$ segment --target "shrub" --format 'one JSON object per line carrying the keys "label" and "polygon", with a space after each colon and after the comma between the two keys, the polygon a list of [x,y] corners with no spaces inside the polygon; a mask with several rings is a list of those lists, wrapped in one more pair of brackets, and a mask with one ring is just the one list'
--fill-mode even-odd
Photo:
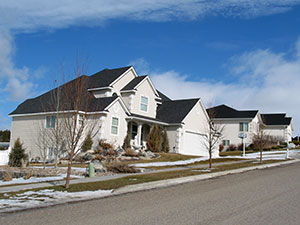
{"label": "shrub", "polygon": [[19,137],[15,142],[10,154],[9,155],[9,166],[14,167],[20,167],[22,166],[22,162],[27,161],[29,155],[25,154],[25,149],[23,148],[23,144],[21,143]]}
{"label": "shrub", "polygon": [[85,152],[91,149],[92,148],[93,142],[92,138],[90,134],[88,134],[85,139],[82,146],[82,151]]}
{"label": "shrub", "polygon": [[31,171],[23,178],[26,180],[30,179],[33,175],[33,172]]}
{"label": "shrub", "polygon": [[104,150],[113,149],[113,148],[112,144],[111,144],[105,141],[107,140],[104,139],[100,139],[98,145],[99,143],[99,147],[103,148]]}
{"label": "shrub", "polygon": [[238,150],[242,151],[243,149],[243,144],[239,144],[237,148],[238,148]]}
{"label": "shrub", "polygon": [[219,146],[219,150],[221,153],[224,149],[224,146],[225,145],[221,144]]}
{"label": "shrub", "polygon": [[124,149],[131,148],[130,140],[130,136],[128,132],[124,139],[124,141],[122,147]]}
{"label": "shrub", "polygon": [[300,145],[300,141],[294,140],[293,139],[293,143],[296,145]]}
{"label": "shrub", "polygon": [[14,173],[13,169],[8,167],[4,170],[3,179],[3,181],[11,181],[13,179]]}
{"label": "shrub", "polygon": [[162,134],[161,129],[157,126],[159,125],[154,125],[151,130],[147,137],[147,149],[153,152],[159,152],[161,151],[162,143]]}
{"label": "shrub", "polygon": [[138,153],[134,150],[130,148],[126,148],[125,151],[125,155],[127,156],[134,157],[138,155]]}
{"label": "shrub", "polygon": [[135,173],[139,172],[139,170],[132,166],[128,166],[127,164],[123,164],[118,162],[114,162],[110,163],[106,165],[109,172],[110,171],[116,173]]}
{"label": "shrub", "polygon": [[105,153],[106,153],[106,160],[109,162],[114,161],[116,157],[118,154],[118,152],[116,150],[112,149],[108,149]]}
{"label": "shrub", "polygon": [[101,155],[97,155],[93,157],[93,160],[97,160],[101,161],[105,159],[105,157]]}
{"label": "shrub", "polygon": [[232,144],[229,145],[229,150],[231,151],[235,151],[237,149],[236,145]]}
{"label": "shrub", "polygon": [[164,152],[169,152],[170,148],[169,147],[169,141],[166,128],[165,129],[164,127],[162,136],[161,151]]}

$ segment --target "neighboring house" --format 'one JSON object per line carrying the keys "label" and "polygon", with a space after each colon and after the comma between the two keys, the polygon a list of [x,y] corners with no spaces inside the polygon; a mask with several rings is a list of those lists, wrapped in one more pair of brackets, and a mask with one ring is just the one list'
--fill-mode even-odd
{"label": "neighboring house", "polygon": [[293,126],[291,117],[286,117],[286,114],[260,114],[258,110],[237,110],[232,108],[225,105],[220,105],[206,110],[213,112],[213,116],[211,116],[214,123],[221,126],[224,126],[224,130],[223,134],[222,143],[226,149],[231,144],[238,146],[243,143],[241,137],[242,133],[246,133],[246,138],[244,139],[246,146],[251,144],[252,142],[253,135],[257,134],[259,129],[262,128],[265,132],[265,134],[273,137],[280,142],[286,142],[292,140],[292,136]]}
{"label": "neighboring house", "polygon": [[286,117],[286,116],[285,112],[281,114],[261,114],[261,116],[264,126],[264,130],[266,134],[272,136],[279,141],[284,142],[288,142],[292,141],[292,135],[293,129],[292,118],[290,117]]}
{"label": "neighboring house", "polygon": [[207,109],[210,113],[210,115],[214,123],[219,126],[224,126],[224,128],[221,143],[224,145],[225,149],[229,147],[232,144],[237,146],[242,144],[242,139],[240,138],[242,133],[246,134],[246,138],[244,140],[246,146],[251,144],[252,142],[253,135],[257,133],[258,127],[261,122],[261,119],[258,110],[237,110],[227,106],[223,104],[218,106]]}
{"label": "neighboring house", "polygon": [[[88,80],[87,85],[83,92],[83,97],[92,94],[93,99],[88,105],[88,113],[96,115],[99,122],[100,131],[94,139],[94,145],[100,139],[105,139],[109,142],[117,146],[121,146],[127,133],[129,132],[132,144],[145,148],[146,144],[146,138],[154,124],[166,127],[170,145],[170,151],[183,154],[200,155],[209,155],[205,147],[205,140],[204,136],[207,134],[208,120],[208,115],[200,99],[172,100],[160,92],[156,90],[149,76],[138,76],[136,72],[132,66],[113,69],[105,69],[93,75],[89,76],[84,75],[78,78]],[[11,145],[19,136],[31,158],[39,156],[39,151],[34,141],[38,135],[40,125],[45,129],[50,129],[55,126],[55,122],[59,115],[55,110],[54,104],[50,105],[51,97],[62,91],[59,87],[33,99],[28,99],[18,106],[10,115],[12,117],[11,138]],[[71,84],[75,82],[75,80],[68,82]]]}

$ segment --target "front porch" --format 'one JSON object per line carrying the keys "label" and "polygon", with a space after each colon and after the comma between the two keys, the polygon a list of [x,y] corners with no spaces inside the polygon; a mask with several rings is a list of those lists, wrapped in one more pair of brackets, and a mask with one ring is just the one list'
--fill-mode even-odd
{"label": "front porch", "polygon": [[151,128],[152,128],[153,124],[144,123],[136,121],[129,121],[128,124],[128,132],[130,136],[130,144],[133,146],[138,147],[144,149],[146,148],[146,141],[147,137],[150,132]]}
{"label": "front porch", "polygon": [[160,126],[164,126],[168,125],[168,124],[158,121],[152,118],[137,116],[136,114],[135,116],[131,116],[128,120],[128,129],[127,131],[130,136],[130,140],[131,140],[130,144],[133,146],[140,148],[145,149],[148,147],[146,145],[147,141],[147,137],[151,130],[154,124],[155,125],[156,124]]}

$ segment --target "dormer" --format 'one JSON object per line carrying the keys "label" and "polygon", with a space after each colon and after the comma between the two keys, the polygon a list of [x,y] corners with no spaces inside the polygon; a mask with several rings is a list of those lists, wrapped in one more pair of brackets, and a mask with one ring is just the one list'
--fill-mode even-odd
{"label": "dormer", "polygon": [[122,88],[120,93],[124,101],[130,112],[130,113],[144,116],[154,118],[156,117],[156,113],[157,107],[162,101],[149,76],[145,75],[146,76],[140,76],[136,77],[123,88]]}
{"label": "dormer", "polygon": [[133,67],[131,66],[127,66],[129,67],[125,67],[114,69],[105,69],[97,73],[90,76],[89,81],[89,89],[87,90],[91,91],[96,98],[105,97],[110,97],[114,95],[114,94],[119,96],[120,94],[120,90],[124,87],[132,80],[138,76]]}

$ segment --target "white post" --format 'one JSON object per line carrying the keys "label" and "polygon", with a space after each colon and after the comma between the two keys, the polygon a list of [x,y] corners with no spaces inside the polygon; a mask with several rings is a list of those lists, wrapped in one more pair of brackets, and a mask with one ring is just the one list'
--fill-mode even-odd
{"label": "white post", "polygon": [[243,146],[243,157],[245,157],[245,143],[244,139],[245,137],[242,138]]}
{"label": "white post", "polygon": [[142,144],[141,138],[142,132],[142,124],[138,123],[138,133],[137,131],[138,145],[141,146]]}

